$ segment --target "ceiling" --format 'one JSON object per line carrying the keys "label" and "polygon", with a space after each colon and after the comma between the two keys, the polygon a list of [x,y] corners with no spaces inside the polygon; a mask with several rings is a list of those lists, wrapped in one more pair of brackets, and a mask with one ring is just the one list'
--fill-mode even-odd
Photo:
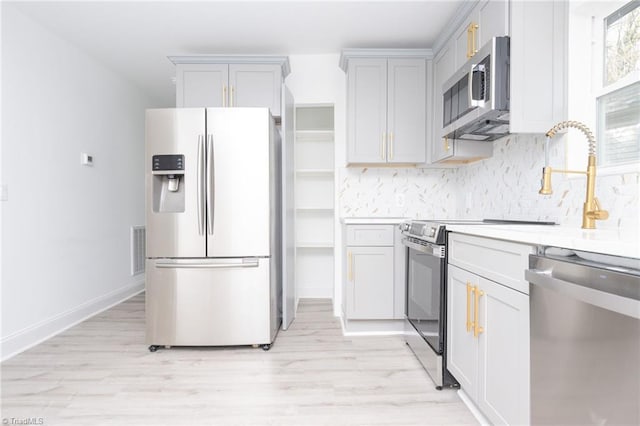
{"label": "ceiling", "polygon": [[48,29],[70,42],[149,93],[160,106],[173,106],[175,88],[171,81],[175,73],[173,64],[168,61],[167,56],[193,54],[275,54],[279,55],[337,53],[344,48],[430,48],[440,32],[462,6],[465,0],[421,1],[263,1],[177,1],[59,2],[55,1],[4,3],[13,5]]}

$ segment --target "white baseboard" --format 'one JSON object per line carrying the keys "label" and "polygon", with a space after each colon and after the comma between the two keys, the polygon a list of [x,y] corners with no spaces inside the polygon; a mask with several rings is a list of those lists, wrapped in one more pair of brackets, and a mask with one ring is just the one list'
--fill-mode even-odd
{"label": "white baseboard", "polygon": [[405,335],[404,326],[404,320],[351,320],[346,325],[344,317],[340,316],[339,318],[342,330],[343,336],[347,337],[364,336],[378,336],[401,335]]}
{"label": "white baseboard", "polygon": [[333,299],[333,287],[300,287],[296,289],[296,296],[300,299],[312,298],[315,299]]}
{"label": "white baseboard", "polygon": [[464,391],[464,390],[460,389],[457,393],[460,398],[481,426],[490,426],[491,424],[487,419],[480,411],[474,403]]}
{"label": "white baseboard", "polygon": [[6,336],[0,342],[0,361],[5,361],[22,352],[64,331],[89,318],[114,306],[131,297],[144,291],[144,278],[132,284],[129,284],[104,295],[92,299],[66,311]]}

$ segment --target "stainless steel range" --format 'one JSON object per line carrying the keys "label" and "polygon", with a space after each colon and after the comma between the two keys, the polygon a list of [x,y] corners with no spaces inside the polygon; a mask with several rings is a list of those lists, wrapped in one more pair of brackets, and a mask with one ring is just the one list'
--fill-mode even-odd
{"label": "stainless steel range", "polygon": [[431,377],[439,390],[445,387],[458,388],[459,384],[447,369],[446,362],[447,349],[446,345],[447,267],[447,225],[545,224],[554,224],[550,222],[515,221],[487,219],[483,220],[439,220],[427,221],[413,220],[399,225],[403,236],[403,243],[407,248],[406,304],[405,311],[407,321],[405,333],[406,341]]}

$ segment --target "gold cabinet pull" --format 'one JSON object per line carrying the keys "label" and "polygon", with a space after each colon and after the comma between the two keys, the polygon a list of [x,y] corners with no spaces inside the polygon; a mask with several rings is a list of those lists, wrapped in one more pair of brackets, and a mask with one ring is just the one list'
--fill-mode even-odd
{"label": "gold cabinet pull", "polygon": [[467,332],[470,332],[473,324],[471,320],[471,296],[474,291],[474,289],[468,281],[466,284],[467,295],[466,306],[466,328]]}
{"label": "gold cabinet pull", "polygon": [[234,86],[231,86],[230,93],[230,107],[234,107]]}
{"label": "gold cabinet pull", "polygon": [[471,58],[477,53],[476,44],[476,32],[480,25],[471,22],[467,29],[467,58]]}
{"label": "gold cabinet pull", "polygon": [[475,56],[476,53],[478,53],[477,43],[476,39],[476,35],[478,32],[478,28],[481,28],[476,24],[472,24],[471,39],[471,56]]}
{"label": "gold cabinet pull", "polygon": [[471,43],[471,23],[467,28],[467,45],[466,58],[468,59],[472,56],[471,53],[470,49]]}
{"label": "gold cabinet pull", "polygon": [[227,86],[225,85],[223,85],[222,98],[222,107],[226,107],[227,93]]}
{"label": "gold cabinet pull", "polygon": [[484,330],[479,324],[479,301],[480,297],[484,295],[484,292],[476,286],[474,289],[475,294],[474,315],[474,325],[473,323],[474,331],[474,337],[478,337]]}
{"label": "gold cabinet pull", "polygon": [[384,132],[382,133],[381,152],[381,159],[384,160],[385,160],[386,156],[385,158],[386,148],[387,136],[386,132]]}
{"label": "gold cabinet pull", "polygon": [[352,256],[352,252],[348,252],[348,281],[353,281],[353,275]]}
{"label": "gold cabinet pull", "polygon": [[393,140],[394,139],[393,132],[390,132],[389,135],[389,160],[393,160],[394,155]]}

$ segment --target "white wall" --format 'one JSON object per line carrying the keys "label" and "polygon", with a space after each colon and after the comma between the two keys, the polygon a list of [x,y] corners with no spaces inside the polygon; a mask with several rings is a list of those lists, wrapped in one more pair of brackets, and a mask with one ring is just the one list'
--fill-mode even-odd
{"label": "white wall", "polygon": [[[345,74],[338,66],[340,54],[308,55],[289,55],[292,73],[286,78],[286,83],[293,95],[296,105],[305,104],[333,104],[335,120],[334,124],[335,136],[335,165],[341,165],[345,163],[346,147],[346,85]],[[297,293],[302,297],[324,297],[333,294],[334,310],[337,316],[341,303],[341,292],[339,286],[334,286],[334,282],[327,282],[325,288],[297,288]],[[334,223],[334,279],[335,283],[340,283],[341,259],[341,237],[339,217],[336,215]],[[337,176],[336,174],[335,197],[334,205],[338,211],[337,188]]]}
{"label": "white wall", "polygon": [[[2,359],[6,358],[98,311],[143,289],[143,276],[130,276],[129,226],[144,224],[144,111],[149,101],[139,90],[79,50],[5,3],[2,12],[2,183],[8,185],[9,198],[2,203]],[[95,166],[80,166],[80,152],[87,152],[94,156]]]}

